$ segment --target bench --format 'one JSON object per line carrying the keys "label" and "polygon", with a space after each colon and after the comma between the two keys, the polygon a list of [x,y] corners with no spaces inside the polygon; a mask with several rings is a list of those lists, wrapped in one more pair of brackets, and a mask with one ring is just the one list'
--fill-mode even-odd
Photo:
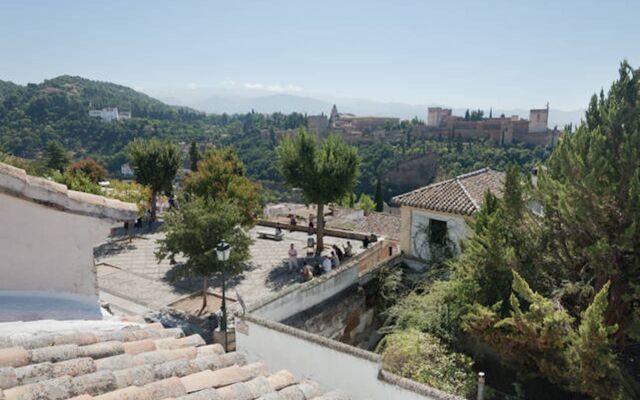
{"label": "bench", "polygon": [[283,233],[278,234],[270,232],[260,231],[257,232],[258,238],[278,241],[282,241],[284,237]]}

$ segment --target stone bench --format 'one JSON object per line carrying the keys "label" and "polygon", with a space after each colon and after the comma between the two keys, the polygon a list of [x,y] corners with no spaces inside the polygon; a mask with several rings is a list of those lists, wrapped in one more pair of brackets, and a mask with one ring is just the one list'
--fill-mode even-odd
{"label": "stone bench", "polygon": [[278,234],[269,232],[262,231],[258,231],[260,232],[257,232],[259,238],[264,239],[266,239],[278,241],[282,241],[284,237],[283,233]]}

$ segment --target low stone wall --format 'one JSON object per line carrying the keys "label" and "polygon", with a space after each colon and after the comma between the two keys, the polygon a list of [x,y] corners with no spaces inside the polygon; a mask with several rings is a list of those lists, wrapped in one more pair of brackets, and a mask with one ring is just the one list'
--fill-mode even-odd
{"label": "low stone wall", "polygon": [[257,316],[274,321],[281,321],[323,302],[351,287],[358,284],[363,273],[368,271],[376,265],[385,260],[388,251],[386,242],[379,241],[364,252],[354,257],[338,268],[327,274],[319,276],[308,282],[290,287],[250,307],[250,312]]}
{"label": "low stone wall", "polygon": [[295,372],[298,377],[313,379],[324,385],[346,392],[355,400],[386,400],[390,399],[419,400],[431,399],[438,400],[462,400],[462,398],[446,393],[426,385],[406,379],[382,370],[380,356],[374,353],[299,330],[288,326],[251,315],[236,316],[236,338],[238,349],[244,352],[251,361],[262,361],[275,369],[285,368]]}

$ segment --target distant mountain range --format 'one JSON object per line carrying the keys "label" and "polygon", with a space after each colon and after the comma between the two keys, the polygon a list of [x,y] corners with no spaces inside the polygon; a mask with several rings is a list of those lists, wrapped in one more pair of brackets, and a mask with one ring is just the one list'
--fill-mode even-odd
{"label": "distant mountain range", "polygon": [[[397,117],[404,119],[410,119],[416,116],[421,119],[426,119],[427,108],[433,106],[449,107],[441,104],[410,104],[398,102],[381,102],[363,99],[347,98],[338,98],[310,97],[294,94],[283,93],[269,94],[261,91],[251,90],[200,89],[196,90],[182,89],[165,89],[160,91],[149,91],[149,93],[169,104],[185,106],[210,113],[244,113],[252,111],[263,113],[281,112],[285,113],[298,112],[312,115],[329,114],[333,104],[337,105],[338,111],[362,115]],[[557,126],[561,128],[566,124],[570,123],[577,124],[584,115],[584,110],[572,110],[568,111],[550,108],[549,127]],[[529,109],[492,109],[493,116],[504,114],[508,116],[517,115],[524,119],[529,117]],[[463,116],[467,108],[458,107],[453,107],[453,114]],[[489,115],[489,108],[485,108],[485,116]]]}

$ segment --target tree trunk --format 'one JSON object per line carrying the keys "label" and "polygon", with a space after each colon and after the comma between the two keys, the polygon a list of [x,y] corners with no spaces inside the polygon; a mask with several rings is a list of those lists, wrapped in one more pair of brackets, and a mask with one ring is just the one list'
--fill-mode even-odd
{"label": "tree trunk", "polygon": [[156,213],[157,191],[152,189],[151,194],[151,222],[155,222],[156,220]]}
{"label": "tree trunk", "polygon": [[324,247],[323,239],[324,231],[324,203],[317,203],[317,222],[316,237],[317,244],[316,251],[318,255],[323,251]]}
{"label": "tree trunk", "polygon": [[201,315],[207,307],[207,302],[208,282],[208,277],[204,276],[206,277],[203,277],[202,300],[203,300],[201,308],[197,315]]}

